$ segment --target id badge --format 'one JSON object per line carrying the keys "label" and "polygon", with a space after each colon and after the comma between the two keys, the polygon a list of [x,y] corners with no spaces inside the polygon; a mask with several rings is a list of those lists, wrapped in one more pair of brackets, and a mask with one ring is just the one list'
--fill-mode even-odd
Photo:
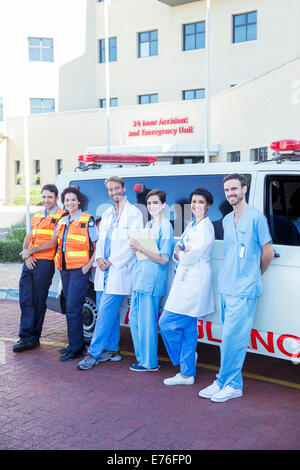
{"label": "id badge", "polygon": [[242,243],[240,246],[239,253],[239,258],[244,258],[245,254],[245,247]]}

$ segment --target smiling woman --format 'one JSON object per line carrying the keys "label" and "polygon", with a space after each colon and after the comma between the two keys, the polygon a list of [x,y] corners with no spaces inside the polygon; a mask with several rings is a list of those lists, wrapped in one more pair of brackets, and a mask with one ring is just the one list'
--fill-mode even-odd
{"label": "smiling woman", "polygon": [[70,186],[62,192],[61,199],[68,213],[60,222],[54,235],[58,245],[58,250],[55,257],[55,263],[60,271],[66,305],[66,312],[69,346],[61,351],[62,355],[59,359],[62,361],[69,361],[82,356],[84,349],[83,324],[82,310],[89,285],[89,279],[90,269],[93,263],[95,244],[98,238],[98,231],[93,217],[81,210],[83,199],[83,195],[77,187]]}

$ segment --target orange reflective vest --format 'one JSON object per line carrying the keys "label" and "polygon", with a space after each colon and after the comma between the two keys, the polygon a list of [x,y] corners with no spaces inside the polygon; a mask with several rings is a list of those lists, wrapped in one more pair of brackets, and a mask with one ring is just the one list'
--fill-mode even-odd
{"label": "orange reflective vest", "polygon": [[[88,229],[88,225],[91,215],[81,212],[79,218],[74,220],[69,224],[66,239],[65,250],[64,254],[65,258],[66,269],[73,269],[80,268],[89,262],[91,253],[91,249]],[[57,231],[58,241],[58,249],[55,258],[55,263],[58,268],[62,269],[63,254],[62,250],[63,244],[63,237],[66,227],[66,217],[63,217],[58,223]]]}
{"label": "orange reflective vest", "polygon": [[[59,220],[66,212],[66,211],[58,207],[55,213],[51,213],[45,217],[44,210],[39,212],[35,213],[31,219],[31,225],[32,229],[31,233],[32,237],[29,243],[28,249],[33,248],[39,246],[44,243],[50,241],[53,235],[54,230]],[[35,253],[32,256],[36,259],[44,259],[53,260],[54,258],[56,249],[54,248],[43,252]]]}

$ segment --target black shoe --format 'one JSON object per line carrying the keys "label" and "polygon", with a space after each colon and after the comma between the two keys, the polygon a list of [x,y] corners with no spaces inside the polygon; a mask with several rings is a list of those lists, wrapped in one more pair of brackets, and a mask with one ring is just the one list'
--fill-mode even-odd
{"label": "black shoe", "polygon": [[68,347],[60,349],[59,352],[63,355],[65,355],[68,351],[69,353],[69,345]]}
{"label": "black shoe", "polygon": [[13,352],[18,353],[16,352],[21,352],[27,350],[33,349],[40,345],[40,344],[39,340],[35,341],[29,341],[21,340],[21,339],[14,345],[13,346]]}
{"label": "black shoe", "polygon": [[68,350],[66,353],[59,357],[59,360],[64,362],[71,361],[78,358],[83,356],[84,352],[84,350],[81,350],[74,352]]}

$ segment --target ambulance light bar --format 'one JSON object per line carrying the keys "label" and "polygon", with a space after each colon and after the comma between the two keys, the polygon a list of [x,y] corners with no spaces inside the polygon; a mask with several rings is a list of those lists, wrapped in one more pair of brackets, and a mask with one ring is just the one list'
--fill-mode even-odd
{"label": "ambulance light bar", "polygon": [[78,161],[89,164],[98,163],[102,164],[107,163],[114,163],[122,165],[123,164],[136,164],[149,165],[157,161],[157,158],[153,156],[129,155],[109,154],[86,154],[78,156]]}
{"label": "ambulance light bar", "polygon": [[279,154],[283,153],[288,154],[286,153],[291,153],[291,154],[300,152],[300,141],[297,141],[292,139],[288,139],[286,140],[276,141],[271,143],[270,148],[275,151]]}

